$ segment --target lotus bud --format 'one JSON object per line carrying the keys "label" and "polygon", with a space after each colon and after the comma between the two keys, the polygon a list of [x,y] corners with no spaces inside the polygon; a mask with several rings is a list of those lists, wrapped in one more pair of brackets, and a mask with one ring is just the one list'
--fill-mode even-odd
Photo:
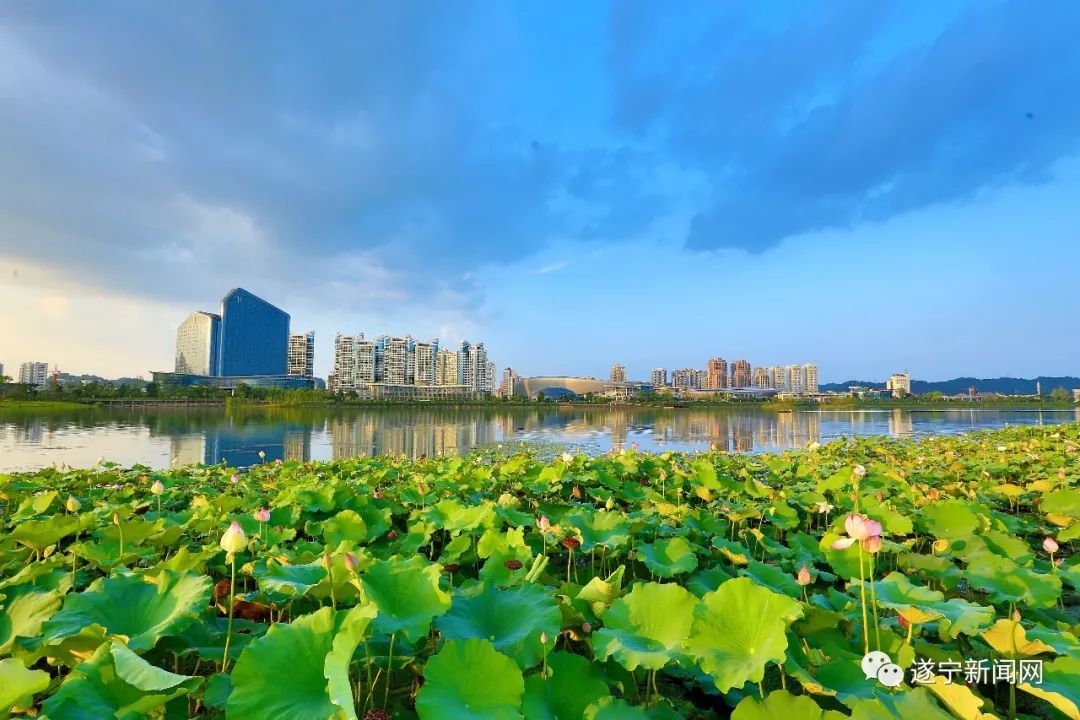
{"label": "lotus bud", "polygon": [[537,528],[542,532],[546,532],[550,527],[550,522],[545,515],[540,515],[537,520]]}
{"label": "lotus bud", "polygon": [[582,623],[581,628],[584,633],[590,633],[592,628],[591,624],[587,621]]}
{"label": "lotus bud", "polygon": [[266,456],[266,455],[265,451],[260,450],[258,453],[258,458],[259,456],[260,460],[265,460]]}
{"label": "lotus bud", "polygon": [[239,476],[235,473],[231,475],[230,479],[230,483],[234,485],[238,483],[239,481]]}
{"label": "lotus bud", "polygon": [[228,553],[233,554],[243,551],[247,545],[247,538],[241,526],[235,521],[233,521],[220,540],[220,547]]}
{"label": "lotus bud", "polygon": [[1052,554],[1058,552],[1059,546],[1055,539],[1051,537],[1046,537],[1042,544],[1043,549],[1047,552]]}
{"label": "lotus bud", "polygon": [[153,495],[159,496],[165,493],[165,488],[163,484],[160,479],[157,479],[152,485],[150,490]]}
{"label": "lotus bud", "polygon": [[121,520],[119,514],[115,511],[112,516],[112,521],[115,525],[119,526],[121,524]]}
{"label": "lotus bud", "polygon": [[605,503],[605,507],[607,510],[611,510],[614,506],[614,502],[613,502],[612,498],[608,498]]}
{"label": "lotus bud", "polygon": [[269,522],[270,518],[270,512],[267,508],[263,507],[254,511],[253,516],[256,521],[261,523],[265,523]]}
{"label": "lotus bud", "polygon": [[343,557],[345,566],[350,572],[355,573],[357,570],[359,563],[357,558],[353,554],[346,552]]}
{"label": "lotus bud", "polygon": [[548,640],[548,636],[546,632],[542,631],[540,635],[541,644],[546,645],[546,644]]}
{"label": "lotus bud", "polygon": [[101,455],[96,459],[95,464],[95,466],[99,466],[103,464],[104,463],[104,459]]}
{"label": "lotus bud", "polygon": [[856,481],[866,476],[867,472],[865,467],[860,464],[856,464],[852,469],[852,474]]}
{"label": "lotus bud", "polygon": [[1006,452],[1008,448],[1007,447],[1007,446],[1003,444],[999,444],[996,449],[1000,452]]}
{"label": "lotus bud", "polygon": [[796,578],[797,582],[800,586],[806,586],[812,583],[812,579],[807,566],[803,565],[799,570]]}
{"label": "lotus bud", "polygon": [[637,441],[633,441],[631,445],[631,449],[635,451],[639,450],[639,444]]}
{"label": "lotus bud", "polygon": [[422,495],[426,493],[427,489],[426,485],[422,482],[418,483],[417,488],[418,492]]}
{"label": "lotus bud", "polygon": [[332,560],[330,553],[324,553],[322,557],[322,564],[325,568],[330,569]]}
{"label": "lotus bud", "polygon": [[398,537],[398,533],[394,530],[390,530],[387,534],[387,536],[390,540],[394,540]]}
{"label": "lotus bud", "polygon": [[1057,470],[1057,475],[1059,479],[1064,480],[1066,476],[1066,474],[1064,468],[1059,468],[1058,472]]}
{"label": "lotus bud", "polygon": [[81,508],[81,504],[79,500],[72,495],[69,495],[66,502],[66,508],[68,512],[73,513],[77,513]]}

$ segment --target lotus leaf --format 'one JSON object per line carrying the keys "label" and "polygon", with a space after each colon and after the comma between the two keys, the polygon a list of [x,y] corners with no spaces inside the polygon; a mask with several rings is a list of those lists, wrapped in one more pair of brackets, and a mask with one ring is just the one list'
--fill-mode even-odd
{"label": "lotus leaf", "polygon": [[586,709],[591,703],[610,696],[610,691],[602,673],[585,657],[564,652],[555,652],[547,658],[549,677],[535,674],[525,679],[525,691],[523,709],[526,720],[581,720]]}
{"label": "lotus leaf", "polygon": [[[328,665],[334,665],[334,676],[340,675],[341,653],[335,653],[334,643],[339,629],[339,620],[346,617],[345,613],[336,614],[329,608],[323,608],[317,612],[303,616],[288,624],[279,623],[272,626],[264,636],[252,642],[239,656],[231,674],[233,689],[226,702],[226,714],[230,720],[355,720],[351,700],[346,707],[335,704],[331,697],[327,671]],[[335,690],[340,691],[340,677],[334,677]],[[346,665],[351,659],[353,645],[344,661]],[[280,674],[267,670],[280,669]]]}
{"label": "lotus leaf", "polygon": [[44,702],[42,708],[47,717],[68,720],[98,720],[109,717],[124,718],[140,718],[164,706],[173,699],[189,693],[200,685],[202,679],[171,673],[151,665],[120,642],[103,643],[88,660],[76,666],[57,691]]}
{"label": "lotus leaf", "polygon": [[1072,657],[1062,657],[1043,665],[1043,676],[1041,684],[1024,683],[1018,686],[1026,692],[1045,700],[1071,720],[1080,720],[1080,669],[1080,658]]}
{"label": "lotus leaf", "polygon": [[683,656],[685,639],[690,635],[694,609],[698,602],[692,594],[676,584],[638,583],[625,595],[614,602],[604,615],[604,627],[594,633],[594,652],[599,659],[612,657],[629,671],[641,667],[650,670],[660,669],[670,661]]}
{"label": "lotus leaf", "polygon": [[524,671],[540,661],[546,651],[540,635],[546,634],[552,645],[560,631],[561,612],[553,596],[543,587],[531,584],[503,590],[491,584],[480,583],[461,588],[455,596],[450,610],[438,620],[437,627],[447,640],[460,640],[474,638],[486,639],[501,653],[513,659]]}
{"label": "lotus leaf", "polygon": [[764,700],[751,696],[744,697],[736,707],[731,717],[732,720],[844,720],[845,715],[836,711],[824,710],[809,697],[792,695],[785,690],[775,690],[767,695]]}
{"label": "lotus leaf", "polygon": [[625,701],[611,697],[606,697],[592,703],[585,709],[583,716],[584,720],[648,720],[649,716],[640,708],[629,704]]}
{"label": "lotus leaf", "polygon": [[798,598],[801,594],[801,589],[792,573],[787,573],[774,565],[770,565],[751,560],[747,567],[739,570],[738,575],[751,578],[757,584],[767,588],[777,593]]}
{"label": "lotus leaf", "polygon": [[439,587],[440,568],[421,557],[415,556],[405,560],[398,557],[373,562],[362,576],[361,580],[366,597],[375,604],[379,612],[374,624],[378,631],[390,634],[403,633],[408,639],[416,639],[427,634],[430,622],[447,611],[451,604],[451,597]]}
{"label": "lotus leaf", "polygon": [[736,578],[721,585],[717,591],[705,595],[695,609],[692,635],[687,643],[688,650],[706,673],[710,674],[720,692],[726,692],[749,681],[761,681],[768,661],[783,663],[787,646],[786,627],[802,615],[802,609],[796,601],[757,585],[747,578]]}
{"label": "lotus leaf", "polygon": [[424,669],[424,684],[416,698],[416,709],[421,720],[457,720],[462,717],[477,720],[517,720],[523,717],[520,711],[524,690],[524,680],[518,666],[509,658],[501,654],[486,640],[469,639],[448,641],[440,651],[429,659]]}
{"label": "lotus leaf", "polygon": [[178,633],[196,618],[200,610],[209,602],[211,586],[209,577],[163,571],[155,577],[129,575],[99,579],[84,592],[67,596],[61,609],[41,626],[45,642],[50,644],[78,634],[87,626],[98,625],[111,635],[126,637],[128,646],[134,650],[147,650],[153,647],[161,637]]}
{"label": "lotus leaf", "polygon": [[1017,621],[1009,619],[1000,619],[989,629],[981,633],[983,640],[995,650],[998,654],[1010,659],[1016,659],[1028,657],[1039,654],[1055,652],[1054,648],[1038,640],[1028,640],[1023,626]]}
{"label": "lotus leaf", "polygon": [[641,545],[637,553],[637,558],[645,563],[649,570],[659,577],[671,577],[693,571],[697,567],[698,561],[691,544],[681,537],[674,537],[669,539],[656,541],[655,543]]}
{"label": "lotus leaf", "polygon": [[933,679],[933,683],[926,686],[938,699],[947,708],[957,717],[966,720],[997,720],[995,715],[983,712],[984,708],[992,710],[992,704],[987,699],[980,696],[968,685],[957,682],[951,682],[944,677],[935,675]]}
{"label": "lotus leaf", "polygon": [[33,638],[39,634],[44,621],[48,620],[61,607],[61,593],[56,590],[43,590],[31,585],[19,585],[4,589],[4,597],[0,601],[0,657],[10,654],[17,638]]}
{"label": "lotus leaf", "polygon": [[926,688],[919,687],[909,691],[896,694],[880,694],[876,699],[861,701],[855,705],[851,716],[852,720],[929,720],[952,720],[952,716],[935,703],[933,696]]}
{"label": "lotus leaf", "polygon": [[929,533],[939,538],[950,539],[961,539],[972,535],[981,525],[979,517],[972,511],[967,503],[957,500],[950,499],[930,504],[922,508],[920,512],[921,518]]}
{"label": "lotus leaf", "polygon": [[21,709],[29,706],[32,702],[33,695],[47,689],[50,683],[50,677],[48,673],[40,670],[28,670],[21,659],[13,658],[0,660],[0,720],[6,720],[13,707]]}
{"label": "lotus leaf", "polygon": [[1019,565],[1011,560],[994,555],[981,557],[967,567],[967,577],[973,586],[990,592],[991,599],[996,603],[1023,603],[1038,608],[1053,607],[1061,593],[1061,580],[1053,575],[1041,574]]}
{"label": "lotus leaf", "polygon": [[275,593],[288,597],[301,597],[328,578],[326,569],[321,558],[310,563],[298,565],[285,565],[274,562],[268,563],[265,572],[257,575],[259,585],[266,593]]}
{"label": "lotus leaf", "polygon": [[322,527],[322,535],[328,547],[337,548],[343,541],[355,545],[363,541],[367,535],[367,526],[361,516],[353,510],[343,510],[333,517],[323,522]]}
{"label": "lotus leaf", "polygon": [[74,534],[78,526],[77,520],[73,517],[59,515],[43,520],[26,520],[16,526],[10,533],[11,538],[37,552],[42,552],[48,547],[56,544],[65,537]]}

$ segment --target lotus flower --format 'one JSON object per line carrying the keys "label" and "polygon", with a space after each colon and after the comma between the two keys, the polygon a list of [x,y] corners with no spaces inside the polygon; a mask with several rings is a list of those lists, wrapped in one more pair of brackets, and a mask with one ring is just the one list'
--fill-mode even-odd
{"label": "lotus flower", "polygon": [[66,502],[65,506],[68,512],[73,513],[77,513],[81,508],[81,502],[72,495],[69,495]]}
{"label": "lotus flower", "polygon": [[270,512],[267,508],[263,507],[254,511],[253,516],[255,520],[261,523],[265,523],[269,522],[270,518]]}
{"label": "lotus flower", "polygon": [[881,523],[869,519],[866,515],[852,513],[845,519],[845,527],[848,537],[839,539],[832,544],[833,549],[846,549],[857,541],[861,542],[865,545],[870,538],[880,536],[882,529]]}
{"label": "lotus flower", "polygon": [[236,485],[239,481],[239,476],[235,473],[231,475],[230,479],[230,483]]}
{"label": "lotus flower", "polygon": [[852,473],[853,477],[857,480],[863,478],[867,473],[866,468],[860,464],[856,464],[852,469]]}
{"label": "lotus flower", "polygon": [[164,494],[165,488],[163,484],[160,479],[157,479],[152,485],[150,489],[151,493],[157,496]]}
{"label": "lotus flower", "polygon": [[816,502],[815,505],[816,512],[820,514],[826,514],[830,512],[834,509],[833,505],[827,502]]}
{"label": "lotus flower", "polygon": [[343,556],[343,560],[346,568],[351,572],[355,573],[358,567],[359,563],[358,559],[353,554],[346,552]]}
{"label": "lotus flower", "polygon": [[797,583],[801,586],[806,586],[812,584],[812,578],[807,566],[803,565],[799,570],[796,577]]}
{"label": "lotus flower", "polygon": [[877,535],[867,538],[863,543],[863,548],[872,554],[876,554],[882,549],[883,543],[881,537]]}
{"label": "lotus flower", "polygon": [[241,526],[234,520],[222,536],[219,544],[221,548],[231,555],[242,551],[247,547],[247,538]]}
{"label": "lotus flower", "polygon": [[1042,546],[1044,550],[1052,555],[1059,550],[1059,546],[1055,539],[1051,537],[1046,537],[1043,542]]}
{"label": "lotus flower", "polygon": [[547,532],[550,527],[550,520],[544,515],[542,515],[537,518],[537,528],[542,532]]}
{"label": "lotus flower", "polygon": [[1004,452],[1007,451],[1007,446],[1003,444],[999,444],[996,449],[1000,452]]}
{"label": "lotus flower", "polygon": [[562,461],[567,464],[570,464],[574,459],[573,455],[568,452],[563,452],[561,456]]}
{"label": "lotus flower", "polygon": [[581,542],[577,539],[568,535],[561,540],[562,544],[567,548],[571,550],[575,549],[581,545]]}
{"label": "lotus flower", "polygon": [[259,456],[260,460],[265,460],[267,454],[263,451],[261,449],[258,453],[258,458]]}

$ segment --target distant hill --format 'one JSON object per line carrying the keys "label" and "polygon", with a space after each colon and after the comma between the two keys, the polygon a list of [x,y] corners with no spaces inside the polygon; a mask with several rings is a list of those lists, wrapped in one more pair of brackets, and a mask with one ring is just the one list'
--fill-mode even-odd
{"label": "distant hill", "polygon": [[[969,387],[975,387],[977,391],[984,394],[1031,395],[1035,394],[1037,381],[1041,386],[1042,394],[1049,394],[1054,388],[1062,387],[1068,390],[1080,388],[1080,377],[1069,376],[1059,377],[1040,376],[1032,379],[1007,377],[995,378],[985,378],[963,377],[940,381],[912,380],[912,392],[916,394],[938,391],[947,395],[966,393]],[[851,385],[882,388],[886,385],[884,381],[853,380],[848,382],[821,384],[820,389],[825,392],[829,391],[844,392]]]}

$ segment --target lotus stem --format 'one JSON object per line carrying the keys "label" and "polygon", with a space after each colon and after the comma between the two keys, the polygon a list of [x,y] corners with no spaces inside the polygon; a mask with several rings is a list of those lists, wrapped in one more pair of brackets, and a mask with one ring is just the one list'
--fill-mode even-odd
{"label": "lotus stem", "polygon": [[874,624],[876,647],[877,651],[881,649],[880,630],[880,626],[878,616],[878,610],[876,604],[876,589],[874,583],[875,565],[873,553],[869,553],[869,580],[871,595],[871,602]]}
{"label": "lotus stem", "polygon": [[392,680],[392,661],[394,644],[396,637],[396,633],[391,633],[388,656],[387,673],[387,677],[385,683],[383,706],[384,711],[387,708],[391,682]]}
{"label": "lotus stem", "polygon": [[223,673],[227,671],[233,623],[235,596],[235,582],[236,566],[235,557],[230,555],[229,559],[230,571],[229,602],[227,628],[221,672]]}
{"label": "lotus stem", "polygon": [[869,652],[868,618],[866,604],[866,596],[865,577],[863,563],[863,552],[861,543],[857,543],[859,556],[860,597],[863,633],[864,655]]}

